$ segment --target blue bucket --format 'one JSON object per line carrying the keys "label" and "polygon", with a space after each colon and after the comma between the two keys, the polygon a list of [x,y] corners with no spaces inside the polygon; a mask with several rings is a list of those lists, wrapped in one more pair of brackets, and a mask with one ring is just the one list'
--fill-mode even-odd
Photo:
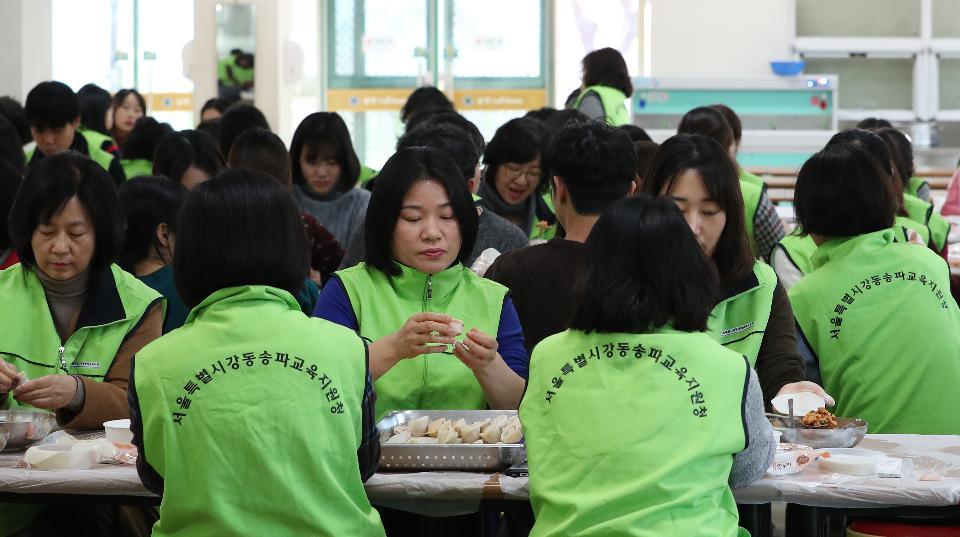
{"label": "blue bucket", "polygon": [[770,66],[772,70],[776,75],[783,76],[793,76],[801,74],[805,66],[805,62],[801,60],[802,61],[771,61]]}

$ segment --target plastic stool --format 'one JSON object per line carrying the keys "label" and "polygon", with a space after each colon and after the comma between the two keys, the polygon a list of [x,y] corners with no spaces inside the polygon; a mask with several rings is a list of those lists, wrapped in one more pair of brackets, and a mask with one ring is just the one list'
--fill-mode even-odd
{"label": "plastic stool", "polygon": [[865,522],[856,522],[849,526],[846,533],[847,537],[960,537],[960,526],[924,525],[919,525],[895,523]]}

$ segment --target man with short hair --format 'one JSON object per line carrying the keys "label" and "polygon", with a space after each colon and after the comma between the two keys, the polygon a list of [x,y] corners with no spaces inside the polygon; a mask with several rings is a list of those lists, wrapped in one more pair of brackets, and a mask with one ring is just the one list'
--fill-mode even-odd
{"label": "man with short hair", "polygon": [[27,154],[28,166],[48,155],[52,155],[69,150],[88,156],[103,167],[111,175],[118,186],[124,182],[126,178],[118,157],[103,150],[98,143],[92,143],[79,128],[80,122],[79,99],[74,91],[62,82],[46,81],[37,85],[28,93],[25,105],[26,116],[30,126],[30,131],[37,147]]}
{"label": "man with short hair", "polygon": [[632,141],[626,133],[601,122],[569,124],[557,134],[546,157],[552,180],[552,193],[557,219],[567,234],[562,238],[555,238],[545,243],[520,249],[500,256],[486,273],[486,277],[504,285],[509,288],[523,328],[525,344],[530,351],[543,339],[567,329],[576,305],[576,290],[587,267],[588,257],[584,243],[600,216],[607,208],[634,191],[637,158]]}
{"label": "man with short hair", "polygon": [[[474,125],[458,114],[458,120],[442,117],[432,118],[421,123],[400,138],[397,144],[396,150],[418,146],[435,148],[450,157],[464,176],[477,204],[478,219],[479,223],[477,238],[473,249],[466,261],[472,265],[484,250],[492,248],[501,253],[523,248],[529,244],[528,238],[519,227],[493,212],[482,207],[480,200],[475,194],[479,186],[480,176],[478,165],[482,147],[477,147],[477,136],[482,143],[482,137],[477,130],[474,134],[469,127]],[[365,247],[364,231],[361,226],[354,233],[340,266],[344,268],[353,266],[363,260]]]}

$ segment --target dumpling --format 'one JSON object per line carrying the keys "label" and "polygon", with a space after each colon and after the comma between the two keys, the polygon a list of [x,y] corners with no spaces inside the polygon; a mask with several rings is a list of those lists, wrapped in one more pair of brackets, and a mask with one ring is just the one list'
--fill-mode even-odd
{"label": "dumpling", "polygon": [[523,436],[522,432],[520,428],[508,427],[503,429],[501,434],[500,441],[504,443],[511,444],[519,443]]}
{"label": "dumpling", "polygon": [[439,444],[451,444],[458,443],[460,437],[450,424],[443,424],[437,432],[437,439]]}
{"label": "dumpling", "polygon": [[480,438],[485,442],[483,443],[492,444],[497,443],[500,439],[502,429],[502,425],[497,425],[491,424],[486,430],[480,433]]}
{"label": "dumpling", "polygon": [[409,430],[409,426],[405,425],[399,425],[394,427],[393,431],[395,435],[410,431]]}
{"label": "dumpling", "polygon": [[476,422],[472,424],[461,428],[460,433],[462,438],[465,443],[472,443],[476,442],[479,438],[480,434],[481,422]]}
{"label": "dumpling", "polygon": [[409,444],[437,444],[438,442],[437,438],[427,437],[413,437],[406,442]]}
{"label": "dumpling", "polygon": [[385,444],[398,444],[407,443],[411,438],[410,433],[405,431],[400,433],[393,436],[386,441]]}
{"label": "dumpling", "polygon": [[449,420],[442,418],[437,418],[439,419],[429,422],[426,432],[426,435],[432,437],[436,437],[439,430],[443,426],[449,424]]}
{"label": "dumpling", "polygon": [[423,416],[413,420],[409,423],[409,427],[408,431],[412,437],[421,437],[425,436],[427,430],[429,417],[427,416]]}
{"label": "dumpling", "polygon": [[502,429],[505,424],[506,426],[507,419],[508,419],[506,415],[500,415],[495,418],[481,427],[481,432],[486,432],[488,429],[496,427],[498,429]]}
{"label": "dumpling", "polygon": [[458,433],[462,434],[461,432],[462,428],[466,426],[467,424],[465,420],[466,419],[461,418],[454,422],[453,422],[452,426]]}

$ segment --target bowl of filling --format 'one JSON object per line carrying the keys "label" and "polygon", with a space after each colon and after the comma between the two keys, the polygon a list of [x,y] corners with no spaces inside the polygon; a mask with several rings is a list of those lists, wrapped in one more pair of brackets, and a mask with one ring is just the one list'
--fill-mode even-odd
{"label": "bowl of filling", "polygon": [[849,448],[858,445],[863,439],[867,431],[867,424],[863,419],[836,417],[824,408],[820,408],[808,412],[800,418],[795,418],[791,421],[791,417],[769,413],[768,418],[775,430],[781,432],[782,442],[806,445],[817,449],[828,448]]}

